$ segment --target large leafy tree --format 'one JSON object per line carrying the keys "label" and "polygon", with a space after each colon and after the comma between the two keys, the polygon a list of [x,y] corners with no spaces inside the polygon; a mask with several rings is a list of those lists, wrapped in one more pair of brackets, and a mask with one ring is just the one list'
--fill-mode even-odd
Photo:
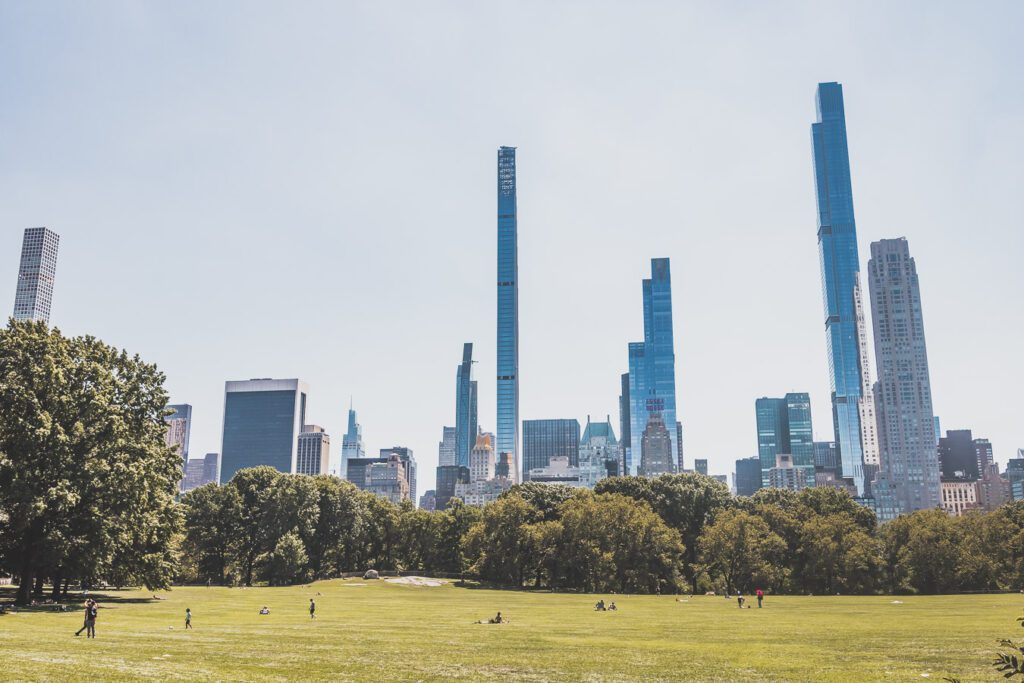
{"label": "large leafy tree", "polygon": [[725,587],[728,594],[736,590],[751,592],[758,588],[778,587],[784,578],[785,568],[783,561],[787,545],[781,537],[772,531],[767,522],[759,517],[742,510],[727,510],[718,515],[714,522],[706,528],[699,541],[700,560],[701,566],[715,585]]}
{"label": "large leafy tree", "polygon": [[172,502],[181,476],[180,456],[165,444],[164,412],[167,401],[163,374],[154,366],[89,336],[69,338],[41,323],[12,321],[0,333],[0,520],[0,561],[20,577],[17,601],[23,604],[30,600],[33,581],[47,575],[56,583],[67,578],[107,578],[118,583],[139,582],[151,588],[168,586],[173,572],[172,540],[181,520]]}
{"label": "large leafy tree", "polygon": [[240,541],[243,524],[242,498],[235,486],[220,486],[215,483],[210,483],[191,491],[185,495],[182,502],[185,514],[185,535],[183,543],[184,554],[188,561],[190,573],[197,578],[223,584],[227,581],[228,570]]}

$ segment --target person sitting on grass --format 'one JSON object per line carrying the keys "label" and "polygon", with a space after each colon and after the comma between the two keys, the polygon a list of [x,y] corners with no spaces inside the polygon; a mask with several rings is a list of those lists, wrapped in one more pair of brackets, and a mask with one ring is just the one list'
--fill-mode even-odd
{"label": "person sitting on grass", "polygon": [[604,601],[602,599],[597,602],[594,609],[597,611],[604,611],[606,610]]}
{"label": "person sitting on grass", "polygon": [[264,606],[259,612],[260,615],[269,615],[270,611],[267,606]]}
{"label": "person sitting on grass", "polygon": [[608,608],[609,611],[617,611],[617,608],[614,602],[612,602]]}
{"label": "person sitting on grass", "polygon": [[491,619],[489,623],[494,624],[500,624],[504,623],[504,619],[499,611],[496,616],[492,619]]}

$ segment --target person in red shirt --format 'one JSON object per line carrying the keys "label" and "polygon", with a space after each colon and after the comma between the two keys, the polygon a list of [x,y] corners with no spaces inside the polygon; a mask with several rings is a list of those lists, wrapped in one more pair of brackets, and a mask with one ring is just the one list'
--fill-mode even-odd
{"label": "person in red shirt", "polygon": [[758,605],[758,608],[761,608],[764,597],[764,593],[762,589],[757,589],[756,594],[757,601]]}

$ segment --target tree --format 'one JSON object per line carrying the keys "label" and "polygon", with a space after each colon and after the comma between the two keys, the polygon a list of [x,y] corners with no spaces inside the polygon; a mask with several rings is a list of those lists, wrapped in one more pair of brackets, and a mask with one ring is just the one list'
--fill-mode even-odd
{"label": "tree", "polygon": [[904,585],[920,593],[930,594],[950,591],[957,587],[956,573],[959,556],[958,546],[961,540],[957,521],[941,510],[922,510],[901,517],[883,525],[881,529],[891,586],[896,578],[900,585]]}
{"label": "tree", "polygon": [[246,586],[251,586],[257,559],[263,554],[272,550],[279,539],[278,530],[273,522],[280,514],[272,507],[276,483],[283,475],[274,468],[267,466],[256,467],[238,470],[227,485],[237,490],[241,504],[241,509],[239,534],[235,546],[237,563],[243,581]]}
{"label": "tree", "polygon": [[786,547],[785,541],[772,531],[764,520],[743,510],[726,510],[719,514],[715,521],[705,529],[699,541],[700,565],[713,581],[722,581],[728,594],[738,589],[749,593],[757,588],[777,585],[781,582],[784,571],[782,562]]}
{"label": "tree", "polygon": [[66,577],[89,578],[107,575],[118,581],[139,582],[152,589],[168,586],[172,575],[172,542],[181,521],[172,501],[182,473],[180,456],[166,444],[164,375],[154,366],[89,336],[69,338],[39,322],[10,322],[0,333],[0,518],[6,520],[0,538],[0,561],[20,576],[17,603],[29,603],[33,581],[48,574],[57,584]]}
{"label": "tree", "polygon": [[359,489],[349,482],[340,480],[335,477],[323,475],[314,477],[312,481],[317,495],[317,506],[316,523],[312,533],[308,533],[303,539],[309,558],[310,569],[315,578],[321,578],[357,568],[357,542],[363,532],[365,524]]}
{"label": "tree", "polygon": [[501,497],[510,496],[518,496],[526,502],[537,511],[543,521],[552,521],[558,519],[560,506],[565,502],[579,493],[579,489],[561,484],[550,484],[534,482],[524,482],[513,486],[507,491],[503,493]]}
{"label": "tree", "polygon": [[851,516],[842,513],[811,517],[801,525],[801,552],[804,559],[806,575],[805,581],[811,592],[837,593],[863,593],[875,590],[878,571],[881,565],[878,545],[875,539],[862,529]]}
{"label": "tree", "polygon": [[598,493],[619,493],[647,503],[664,521],[668,526],[679,531],[685,549],[685,571],[690,581],[692,590],[696,593],[698,540],[705,526],[712,522],[717,513],[734,505],[728,490],[724,484],[704,475],[688,474],[663,475],[651,480],[639,477],[616,477],[600,480],[594,490]]}
{"label": "tree", "polygon": [[272,551],[259,559],[262,577],[271,585],[291,585],[305,580],[308,557],[300,537],[294,530],[280,537]]}
{"label": "tree", "polygon": [[472,526],[480,520],[482,514],[479,507],[465,505],[461,499],[455,498],[449,502],[444,511],[433,513],[437,521],[436,536],[437,546],[434,553],[433,564],[437,571],[453,573],[462,573],[469,567],[469,561],[466,555],[463,540]]}
{"label": "tree", "polygon": [[482,519],[471,527],[464,540],[465,552],[472,560],[472,569],[485,580],[503,585],[522,586],[527,577],[533,574],[536,567],[536,538],[527,527],[543,520],[539,512],[518,495],[506,495],[483,508]]}
{"label": "tree", "polygon": [[219,584],[226,583],[229,564],[234,556],[234,550],[243,529],[242,500],[235,486],[220,486],[215,483],[210,483],[186,493],[182,500],[185,522],[185,535],[183,545],[185,555],[194,566],[196,578],[209,580]]}

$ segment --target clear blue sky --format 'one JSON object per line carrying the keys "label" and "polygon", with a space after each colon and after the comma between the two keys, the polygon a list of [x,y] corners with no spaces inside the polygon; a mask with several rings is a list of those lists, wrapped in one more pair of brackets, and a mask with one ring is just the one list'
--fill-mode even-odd
{"label": "clear blue sky", "polygon": [[935,407],[946,428],[971,428],[990,439],[1001,462],[1024,446],[1022,218],[1024,2],[682,3],[519,2],[515,3],[1,2],[0,27],[0,305],[12,307],[22,229],[45,224],[62,235],[52,321],[69,334],[91,333],[155,362],[166,372],[172,401],[194,404],[193,454],[219,450],[225,379],[299,376],[311,385],[309,420],[327,426],[339,449],[350,394],[354,396],[369,448],[410,445],[421,465],[421,490],[431,487],[442,426],[454,421],[455,372],[464,340],[475,342],[482,427],[495,428],[495,153],[499,144],[519,147],[521,418],[616,416],[627,342],[642,338],[641,283],[653,256],[672,258],[679,409],[686,433],[685,465],[706,456],[714,473],[732,472],[734,459],[755,454],[754,399],[810,391],[817,439],[832,435],[809,138],[815,84],[836,79],[844,84],[862,268],[872,240],[906,235],[919,267]]}

